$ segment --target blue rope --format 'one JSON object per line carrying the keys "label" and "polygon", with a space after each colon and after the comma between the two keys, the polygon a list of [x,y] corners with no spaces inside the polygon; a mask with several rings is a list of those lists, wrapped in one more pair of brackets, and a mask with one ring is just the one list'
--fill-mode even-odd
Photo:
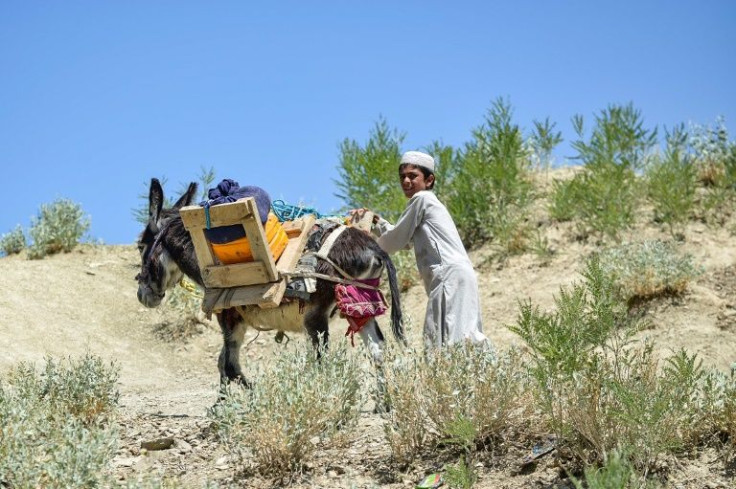
{"label": "blue rope", "polygon": [[281,200],[274,200],[271,205],[271,209],[281,222],[295,220],[307,214],[314,214],[317,219],[325,217],[313,208],[288,204]]}

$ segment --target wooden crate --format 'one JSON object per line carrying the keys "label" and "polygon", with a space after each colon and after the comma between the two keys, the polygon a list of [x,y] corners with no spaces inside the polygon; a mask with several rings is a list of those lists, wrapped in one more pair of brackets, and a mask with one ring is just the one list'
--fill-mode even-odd
{"label": "wooden crate", "polygon": [[207,227],[207,220],[204,208],[197,206],[188,206],[181,209],[180,213],[184,225],[191,235],[205,288],[204,311],[216,311],[235,306],[257,304],[262,307],[277,307],[280,303],[286,288],[286,279],[282,274],[293,271],[302,253],[310,230],[316,219],[313,214],[282,224],[289,240],[287,245],[277,263],[272,256],[254,198],[245,198],[232,203],[217,205],[209,208],[210,228],[241,224],[244,229],[254,258],[252,262],[223,265],[216,258],[204,232]]}

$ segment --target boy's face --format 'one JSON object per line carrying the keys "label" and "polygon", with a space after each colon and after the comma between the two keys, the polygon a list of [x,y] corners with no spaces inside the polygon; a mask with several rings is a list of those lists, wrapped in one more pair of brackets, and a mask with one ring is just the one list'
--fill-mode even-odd
{"label": "boy's face", "polygon": [[399,169],[399,177],[401,186],[405,196],[410,199],[415,194],[420,191],[430,189],[435,176],[430,174],[426,180],[424,174],[420,168],[414,165],[406,164]]}

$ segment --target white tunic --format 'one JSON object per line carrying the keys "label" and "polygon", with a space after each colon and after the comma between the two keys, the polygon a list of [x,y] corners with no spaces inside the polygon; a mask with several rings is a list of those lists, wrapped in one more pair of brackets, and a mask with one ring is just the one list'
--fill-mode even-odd
{"label": "white tunic", "polygon": [[404,211],[394,226],[384,219],[380,219],[376,226],[376,231],[379,236],[377,241],[383,250],[390,254],[413,245],[418,269],[423,281],[428,300],[424,328],[425,347],[430,348],[467,340],[473,343],[486,342],[491,344],[482,332],[482,327],[477,280],[474,270],[452,218],[444,205],[440,202],[432,191],[424,190],[416,193],[410,198]]}

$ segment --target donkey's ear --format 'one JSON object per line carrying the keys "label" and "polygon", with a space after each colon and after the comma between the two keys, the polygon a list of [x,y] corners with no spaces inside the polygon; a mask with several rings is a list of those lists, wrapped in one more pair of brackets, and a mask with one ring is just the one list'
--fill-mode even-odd
{"label": "donkey's ear", "polygon": [[149,222],[157,222],[163,206],[164,198],[163,189],[158,179],[152,177],[149,194]]}
{"label": "donkey's ear", "polygon": [[173,209],[179,209],[182,207],[190,205],[193,201],[197,190],[197,183],[191,182],[188,187],[186,192],[180,197],[178,201],[174,204]]}

